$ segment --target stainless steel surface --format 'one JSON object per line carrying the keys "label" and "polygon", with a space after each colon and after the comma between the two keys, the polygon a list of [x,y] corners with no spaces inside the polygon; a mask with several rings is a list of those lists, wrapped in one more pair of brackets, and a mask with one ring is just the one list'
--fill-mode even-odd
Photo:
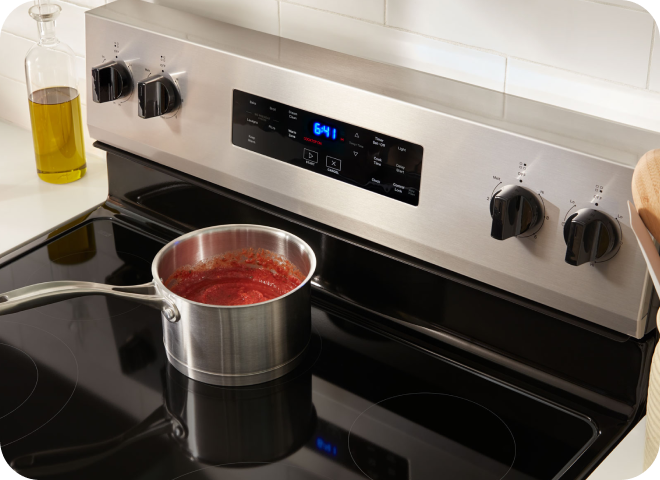
{"label": "stainless steel surface", "polygon": [[[171,300],[181,312],[182,321],[173,324],[163,320],[164,341],[168,359],[180,371],[191,378],[208,383],[227,385],[245,385],[267,381],[285,374],[296,366],[309,341],[311,329],[311,278],[316,267],[316,258],[310,247],[297,237],[278,229],[254,225],[227,225],[198,230],[178,238],[164,247],[156,256],[151,267],[157,291]],[[307,277],[301,285],[285,295],[269,301],[246,306],[210,306],[191,301],[172,294],[162,283],[179,267],[192,264],[214,255],[251,247],[262,248],[287,258]]]}
{"label": "stainless steel surface", "polygon": [[[0,294],[0,316],[80,296],[101,294],[132,300],[161,310],[164,343],[168,359],[177,370],[195,380],[218,385],[250,385],[275,379],[291,371],[302,359],[311,335],[311,279],[316,267],[316,259],[313,250],[298,237],[278,229],[256,225],[223,225],[193,231],[170,242],[159,251],[152,263],[153,283],[137,286],[123,287],[76,281],[60,281],[43,283]],[[246,248],[262,248],[288,259],[306,277],[298,287],[284,295],[262,303],[236,306],[208,305],[188,300],[171,292],[162,282],[180,267],[190,265],[217,255]]]}
{"label": "stainless steel surface", "polygon": [[[644,335],[650,288],[645,262],[633,239],[626,212],[634,163],[643,151],[660,143],[660,135],[509,96],[403,68],[368,61],[139,1],[121,0],[87,12],[87,70],[112,54],[130,63],[134,72],[166,72],[177,80],[184,102],[176,117],[143,122],[138,117],[135,97],[124,103],[97,105],[88,99],[88,124],[93,138],[157,162],[549,306],[638,338]],[[412,207],[231,145],[232,92],[234,88],[422,145],[425,151],[419,207]],[[569,211],[585,207],[601,209],[621,223],[624,241],[620,252],[607,263],[578,267],[566,265],[562,223]],[[524,185],[542,196],[547,218],[535,237],[499,242],[490,238],[489,197],[499,183]],[[114,41],[120,41],[119,53],[113,53]]]}

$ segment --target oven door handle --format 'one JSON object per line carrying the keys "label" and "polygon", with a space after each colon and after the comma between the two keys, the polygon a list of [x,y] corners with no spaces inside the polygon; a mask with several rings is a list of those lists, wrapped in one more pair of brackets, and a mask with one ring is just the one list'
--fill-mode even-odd
{"label": "oven door handle", "polygon": [[160,310],[165,318],[173,323],[180,319],[180,313],[175,304],[157,292],[153,282],[134,286],[117,286],[81,281],[52,281],[24,287],[8,292],[0,294],[0,315],[6,315],[77,297],[92,295],[102,295],[120,298],[136,302]]}

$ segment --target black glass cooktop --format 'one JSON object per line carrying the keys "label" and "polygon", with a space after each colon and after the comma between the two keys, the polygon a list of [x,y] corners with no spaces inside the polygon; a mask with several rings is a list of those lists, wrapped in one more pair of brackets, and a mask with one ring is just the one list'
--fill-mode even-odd
{"label": "black glass cooktop", "polygon": [[[558,477],[596,437],[596,426],[586,418],[559,408],[444,359],[386,337],[336,314],[330,305],[313,307],[313,339],[301,367],[282,378],[266,384],[237,388],[216,387],[192,381],[169,366],[163,350],[160,312],[122,300],[92,296],[67,301],[0,318],[0,442],[5,459],[20,473],[30,478],[243,479],[430,479],[550,479]],[[96,220],[81,226],[0,268],[0,292],[44,281],[71,279],[126,285],[150,281],[150,261],[164,243],[110,220]]]}

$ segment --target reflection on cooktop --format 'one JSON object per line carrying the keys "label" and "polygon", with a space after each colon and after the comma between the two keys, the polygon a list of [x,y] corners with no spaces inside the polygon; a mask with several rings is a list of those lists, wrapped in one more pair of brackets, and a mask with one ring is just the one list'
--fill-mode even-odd
{"label": "reflection on cooktop", "polygon": [[287,462],[272,463],[232,464],[218,465],[211,467],[202,468],[173,478],[172,480],[337,480],[319,473],[311,474],[308,470]]}
{"label": "reflection on cooktop", "polygon": [[[408,480],[440,478],[511,480],[552,480],[595,438],[595,426],[585,418],[549,404],[448,361],[399,342],[347,319],[360,314],[316,297],[312,312],[313,335],[303,364],[277,381],[245,387],[216,387],[192,381],[169,366],[164,352],[160,314],[154,309],[89,296],[10,315],[0,320],[0,362],[13,367],[0,372],[0,385],[12,393],[0,400],[0,422],[0,440],[4,457],[20,473],[31,478],[86,480],[202,478],[233,479],[357,480],[362,478]],[[1,292],[39,281],[69,279],[136,285],[150,280],[150,261],[164,243],[110,220],[98,220],[82,234],[61,236],[47,247],[36,248],[0,269]]]}
{"label": "reflection on cooktop", "polygon": [[[54,335],[38,327],[3,320],[0,324],[0,342],[5,344],[0,350],[0,362],[3,366],[0,379],[3,390],[11,393],[0,395],[2,399],[2,417],[0,417],[0,443],[3,448],[24,439],[37,431],[47,424],[61,412],[74,394],[78,375],[78,366],[75,356],[68,346]],[[27,353],[7,346],[8,344],[28,346],[30,353],[36,349],[47,353],[49,366],[67,374],[74,382],[61,382],[50,374]]]}
{"label": "reflection on cooktop", "polygon": [[[409,465],[411,478],[431,478],[436,477],[489,480],[500,480],[508,473],[515,460],[516,446],[512,433],[503,421],[491,411],[474,402],[455,396],[433,393],[410,393],[389,398],[370,406],[357,417],[349,433],[348,443],[351,456],[362,473],[372,480],[385,478],[408,479],[408,470],[400,457],[388,452],[395,450],[408,456],[423,457],[426,461]],[[370,444],[360,437],[363,431],[380,440],[380,448]]]}

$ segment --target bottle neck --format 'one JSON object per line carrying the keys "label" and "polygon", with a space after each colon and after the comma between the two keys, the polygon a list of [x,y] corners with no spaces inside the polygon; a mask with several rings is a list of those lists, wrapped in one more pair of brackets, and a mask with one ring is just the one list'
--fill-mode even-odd
{"label": "bottle neck", "polygon": [[53,45],[59,43],[55,33],[55,22],[51,20],[46,22],[38,21],[37,22],[39,34],[39,45],[46,45],[44,46]]}

